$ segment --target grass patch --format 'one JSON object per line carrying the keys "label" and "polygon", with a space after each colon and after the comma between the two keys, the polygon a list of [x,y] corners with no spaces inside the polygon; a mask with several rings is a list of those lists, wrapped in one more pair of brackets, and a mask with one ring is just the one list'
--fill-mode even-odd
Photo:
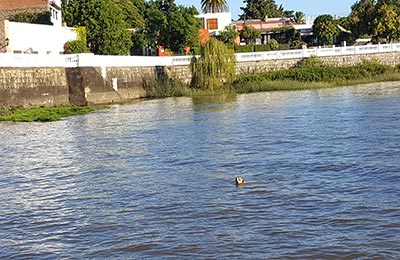
{"label": "grass patch", "polygon": [[323,65],[318,59],[310,59],[296,68],[285,70],[243,75],[238,76],[234,83],[234,88],[237,93],[245,93],[266,91],[287,90],[294,90],[317,89],[334,87],[355,85],[378,82],[391,81],[400,81],[400,68],[380,64],[376,61],[366,61],[357,66],[339,67],[329,66]]}
{"label": "grass patch", "polygon": [[99,108],[83,106],[60,106],[56,107],[48,107],[32,108],[22,109],[0,110],[0,121],[26,122],[46,122],[57,121],[63,118],[76,115],[80,115],[87,114],[91,112],[99,109]]}

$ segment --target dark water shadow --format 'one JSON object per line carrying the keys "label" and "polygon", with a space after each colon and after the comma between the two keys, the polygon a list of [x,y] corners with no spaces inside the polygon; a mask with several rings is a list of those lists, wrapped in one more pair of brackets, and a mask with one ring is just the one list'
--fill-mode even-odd
{"label": "dark water shadow", "polygon": [[198,112],[201,111],[214,112],[223,110],[228,109],[233,109],[234,105],[237,100],[237,95],[235,94],[225,94],[223,95],[198,96],[192,97],[193,107],[194,111]]}

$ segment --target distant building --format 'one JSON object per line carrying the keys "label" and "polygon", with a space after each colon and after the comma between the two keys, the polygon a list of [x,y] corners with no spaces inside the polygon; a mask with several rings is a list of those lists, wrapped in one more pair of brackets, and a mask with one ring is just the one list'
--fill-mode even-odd
{"label": "distant building", "polygon": [[194,16],[200,19],[202,23],[202,29],[205,29],[209,31],[210,36],[214,36],[218,35],[220,31],[223,31],[225,27],[230,25],[232,21],[230,12],[224,12],[220,13],[211,13],[201,14]]}
{"label": "distant building", "polygon": [[[28,53],[51,54],[63,53],[64,44],[68,41],[77,39],[76,33],[74,28],[62,27],[62,23],[61,0],[0,0],[0,52],[15,53]],[[36,13],[45,12],[50,11],[50,19],[53,25],[47,25],[20,23],[8,21],[15,15],[23,12]]]}
{"label": "distant building", "polygon": [[[230,12],[226,12],[222,13],[209,13],[197,15],[195,16],[200,19],[202,23],[202,31],[208,30],[210,36],[215,36],[225,29],[226,26],[232,26],[235,30],[239,32],[247,26],[251,26],[255,28],[262,35],[261,43],[265,43],[276,36],[273,31],[278,28],[286,27],[291,26],[295,28],[300,34],[301,39],[308,41],[312,40],[312,26],[313,24],[311,19],[307,18],[304,24],[297,24],[293,23],[290,19],[285,17],[271,18],[267,18],[260,20],[256,20],[252,19],[248,20],[241,20],[233,21]],[[240,40],[235,41],[239,44]]]}
{"label": "distant building", "polygon": [[307,41],[312,38],[312,26],[313,24],[311,19],[306,19],[306,23],[299,24],[293,23],[289,18],[283,17],[277,18],[267,18],[260,20],[242,20],[231,22],[238,32],[239,31],[243,30],[245,26],[251,26],[257,30],[261,34],[262,40],[261,38],[261,43],[268,42],[271,38],[275,38],[277,35],[273,32],[277,29],[284,27],[292,27],[297,30],[300,34],[301,39]]}
{"label": "distant building", "polygon": [[47,11],[49,11],[51,15],[51,21],[53,25],[57,25],[61,26],[62,22],[61,11],[61,0],[0,0],[0,21],[4,20],[8,20],[15,15],[23,12],[36,13]]}

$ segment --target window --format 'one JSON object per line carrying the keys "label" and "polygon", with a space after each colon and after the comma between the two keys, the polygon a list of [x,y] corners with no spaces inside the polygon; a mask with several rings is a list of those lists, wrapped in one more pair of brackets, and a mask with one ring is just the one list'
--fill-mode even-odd
{"label": "window", "polygon": [[218,19],[214,18],[216,19],[207,19],[207,29],[210,30],[217,30],[218,28]]}

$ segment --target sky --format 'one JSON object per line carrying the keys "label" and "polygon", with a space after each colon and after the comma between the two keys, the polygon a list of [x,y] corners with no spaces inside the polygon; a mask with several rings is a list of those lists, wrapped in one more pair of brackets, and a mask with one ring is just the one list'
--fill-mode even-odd
{"label": "sky", "polygon": [[[358,0],[334,0],[336,1],[328,0],[306,0],[302,1],[298,0],[274,0],[278,6],[282,4],[285,10],[303,11],[306,15],[314,18],[320,15],[325,14],[329,14],[340,17],[347,16],[350,12],[351,6]],[[229,8],[229,10],[232,14],[232,19],[238,19],[238,16],[243,13],[239,8],[245,6],[242,0],[227,0]],[[200,4],[201,0],[192,1],[188,0],[175,0],[175,3],[179,5],[191,6],[195,6],[200,12]]]}

